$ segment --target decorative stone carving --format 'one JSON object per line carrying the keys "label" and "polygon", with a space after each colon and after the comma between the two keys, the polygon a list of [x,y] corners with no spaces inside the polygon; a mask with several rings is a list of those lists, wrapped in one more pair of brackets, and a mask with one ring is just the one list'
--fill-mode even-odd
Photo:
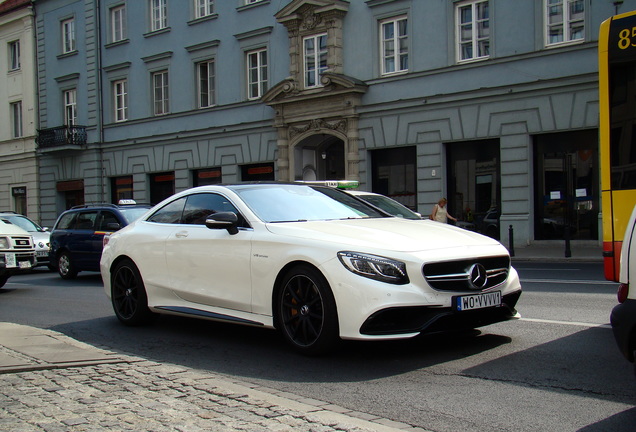
{"label": "decorative stone carving", "polygon": [[313,30],[320,24],[322,20],[320,16],[314,13],[315,10],[307,8],[302,14],[302,22],[301,27],[307,30]]}
{"label": "decorative stone carving", "polygon": [[293,126],[289,128],[289,132],[290,138],[294,137],[310,130],[317,130],[325,129],[334,130],[346,134],[348,125],[346,119],[338,120],[334,122],[329,122],[324,119],[314,119],[304,126],[298,127]]}

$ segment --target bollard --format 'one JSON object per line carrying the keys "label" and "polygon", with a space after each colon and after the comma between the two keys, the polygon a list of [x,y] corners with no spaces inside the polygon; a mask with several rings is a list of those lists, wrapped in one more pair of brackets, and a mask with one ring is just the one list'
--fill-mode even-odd
{"label": "bollard", "polygon": [[568,224],[567,223],[564,229],[565,247],[565,257],[569,258],[569,257],[573,256],[571,255],[570,240],[570,228]]}
{"label": "bollard", "polygon": [[509,252],[511,257],[513,257],[515,256],[514,247],[514,243],[513,226],[511,225],[509,225]]}

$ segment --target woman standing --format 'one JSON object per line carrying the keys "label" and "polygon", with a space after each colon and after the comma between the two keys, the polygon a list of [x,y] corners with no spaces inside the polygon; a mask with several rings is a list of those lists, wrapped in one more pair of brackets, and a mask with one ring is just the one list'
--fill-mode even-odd
{"label": "woman standing", "polygon": [[457,222],[457,219],[448,213],[446,206],[447,202],[447,198],[441,198],[434,207],[430,219],[433,220],[444,223],[447,223],[449,218],[454,221]]}

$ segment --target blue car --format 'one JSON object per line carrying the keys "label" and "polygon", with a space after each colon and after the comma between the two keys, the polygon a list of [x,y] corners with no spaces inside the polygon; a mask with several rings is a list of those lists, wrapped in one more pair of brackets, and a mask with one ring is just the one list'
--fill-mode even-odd
{"label": "blue car", "polygon": [[99,265],[102,253],[104,235],[117,231],[142,216],[152,206],[148,205],[139,205],[130,200],[126,200],[126,203],[115,204],[97,204],[76,206],[62,213],[56,222],[50,236],[51,246],[49,256],[51,265],[63,279],[74,279],[80,271],[100,271]]}

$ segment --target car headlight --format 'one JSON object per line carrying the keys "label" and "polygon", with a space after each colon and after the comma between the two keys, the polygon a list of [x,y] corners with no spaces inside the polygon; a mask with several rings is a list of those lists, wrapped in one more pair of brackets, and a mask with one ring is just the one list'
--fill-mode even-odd
{"label": "car headlight", "polygon": [[8,238],[6,237],[0,237],[0,249],[10,249],[10,243]]}
{"label": "car headlight", "polygon": [[356,274],[372,279],[393,284],[406,284],[410,282],[406,272],[406,266],[403,262],[379,256],[360,253],[347,251],[342,251],[337,254],[340,261],[348,270]]}

